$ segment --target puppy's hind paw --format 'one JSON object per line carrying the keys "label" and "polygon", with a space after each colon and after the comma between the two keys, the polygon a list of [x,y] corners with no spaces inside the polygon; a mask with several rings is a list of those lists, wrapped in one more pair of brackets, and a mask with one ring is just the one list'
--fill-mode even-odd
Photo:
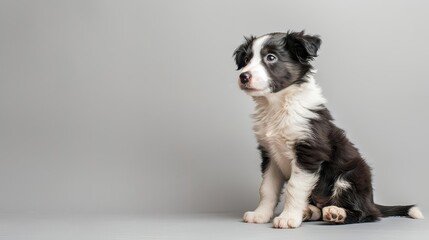
{"label": "puppy's hind paw", "polygon": [[345,209],[343,208],[338,207],[334,206],[326,206],[328,207],[324,207],[322,211],[323,213],[323,221],[330,223],[339,224],[345,223],[344,222],[347,216]]}
{"label": "puppy's hind paw", "polygon": [[307,208],[304,210],[303,217],[303,221],[313,221],[320,220],[321,216],[321,210],[315,206],[310,204],[309,204]]}

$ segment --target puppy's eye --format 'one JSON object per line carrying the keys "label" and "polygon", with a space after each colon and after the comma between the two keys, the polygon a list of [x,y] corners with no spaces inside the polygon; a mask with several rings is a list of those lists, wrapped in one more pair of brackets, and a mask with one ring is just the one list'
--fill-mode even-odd
{"label": "puppy's eye", "polygon": [[244,63],[247,64],[249,60],[246,56],[244,59]]}
{"label": "puppy's eye", "polygon": [[277,61],[277,57],[273,54],[268,54],[266,57],[266,61],[272,63],[276,61]]}

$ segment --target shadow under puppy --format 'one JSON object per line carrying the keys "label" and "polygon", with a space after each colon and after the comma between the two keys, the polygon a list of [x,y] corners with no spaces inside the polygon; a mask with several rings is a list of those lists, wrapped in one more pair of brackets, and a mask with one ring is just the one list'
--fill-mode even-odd
{"label": "shadow under puppy", "polygon": [[317,36],[307,35],[303,32],[272,33],[257,37],[250,37],[234,51],[235,60],[239,71],[239,86],[244,92],[253,97],[257,107],[253,116],[254,124],[253,129],[257,138],[262,159],[261,165],[263,176],[260,192],[260,202],[256,210],[244,213],[243,220],[250,223],[266,223],[271,220],[284,184],[288,182],[285,194],[285,204],[282,213],[273,219],[273,227],[278,228],[297,228],[306,220],[321,220],[330,223],[355,223],[377,221],[380,217],[397,216],[407,216],[417,219],[422,219],[423,215],[415,205],[403,206],[382,206],[374,203],[370,169],[356,148],[347,138],[343,130],[337,127],[325,105],[326,101],[313,76],[314,72],[310,62],[316,55],[322,40]]}

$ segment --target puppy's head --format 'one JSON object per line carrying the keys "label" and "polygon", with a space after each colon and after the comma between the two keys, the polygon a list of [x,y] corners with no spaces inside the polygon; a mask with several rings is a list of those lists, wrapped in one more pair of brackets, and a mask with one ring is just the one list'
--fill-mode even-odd
{"label": "puppy's head", "polygon": [[235,60],[239,71],[239,87],[251,96],[261,96],[278,92],[294,84],[298,84],[304,81],[303,77],[311,68],[310,61],[314,59],[321,44],[321,39],[317,36],[306,35],[303,30],[302,32],[272,33],[257,38],[252,36],[245,39],[245,42],[236,49],[234,53]]}

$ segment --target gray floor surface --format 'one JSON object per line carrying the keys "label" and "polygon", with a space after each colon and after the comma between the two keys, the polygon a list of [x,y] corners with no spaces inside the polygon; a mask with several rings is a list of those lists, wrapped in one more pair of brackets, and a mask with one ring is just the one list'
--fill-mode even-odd
{"label": "gray floor surface", "polygon": [[160,239],[189,240],[196,239],[200,240],[211,239],[232,239],[236,240],[243,239],[288,239],[292,240],[305,239],[328,239],[332,240],[339,239],[343,240],[358,239],[403,239],[407,240],[422,239],[429,239],[429,222],[425,220],[415,220],[407,218],[386,218],[379,222],[349,225],[326,225],[320,222],[307,222],[297,229],[273,229],[270,224],[248,224],[241,222],[241,214],[198,214],[176,215],[64,215],[34,215],[0,215],[0,239],[16,240],[14,239],[31,240],[36,239],[45,240],[56,239],[54,240],[71,239],[75,240],[98,239],[108,240],[113,239]]}

